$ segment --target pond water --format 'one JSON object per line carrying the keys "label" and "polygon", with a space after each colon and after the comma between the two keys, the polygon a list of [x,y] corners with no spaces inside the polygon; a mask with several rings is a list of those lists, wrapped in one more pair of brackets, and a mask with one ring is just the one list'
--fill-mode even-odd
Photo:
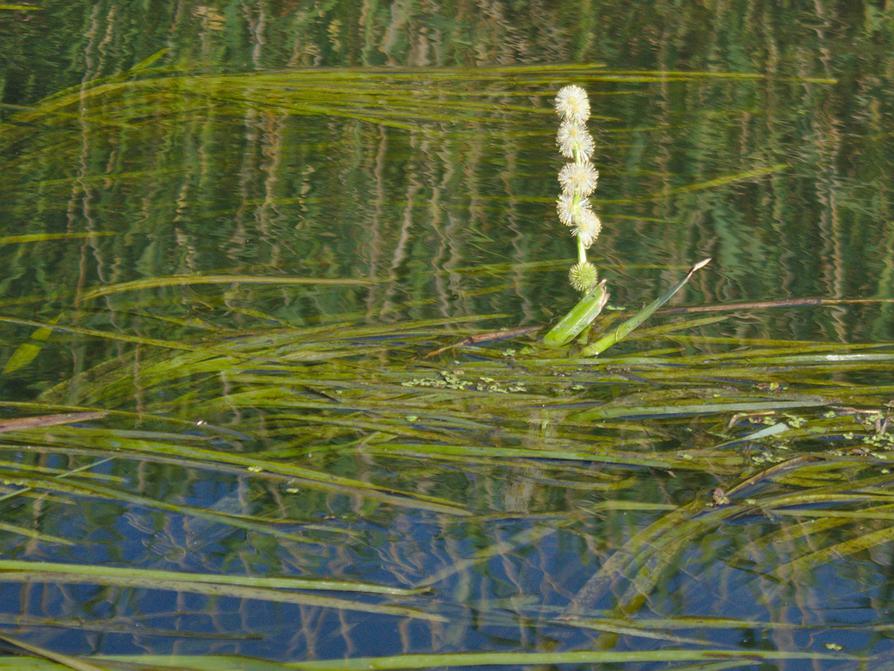
{"label": "pond water", "polygon": [[[276,663],[416,654],[487,653],[491,658],[404,658],[405,668],[473,667],[552,668],[821,669],[882,668],[891,663],[892,521],[888,420],[894,397],[894,226],[890,217],[894,155],[894,9],[887,3],[374,2],[49,2],[0,6],[0,263],[0,480],[0,622],[8,653],[44,657],[48,670],[66,654],[103,668],[125,668],[107,655],[178,668],[283,668]],[[589,254],[611,290],[609,317],[651,301],[701,258],[712,258],[642,335],[591,361],[539,347],[531,332],[503,340],[498,328],[540,327],[558,319],[577,299],[565,280],[576,246],[556,217],[555,92],[572,82],[590,94],[602,233]],[[277,578],[343,581],[310,586]]]}

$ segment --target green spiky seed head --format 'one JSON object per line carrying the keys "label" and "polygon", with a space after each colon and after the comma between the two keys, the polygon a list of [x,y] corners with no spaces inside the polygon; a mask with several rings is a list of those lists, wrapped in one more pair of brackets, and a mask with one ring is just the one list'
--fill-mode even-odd
{"label": "green spiky seed head", "polygon": [[574,289],[581,293],[586,293],[593,289],[598,283],[598,276],[596,267],[592,263],[586,262],[580,262],[571,267],[569,274],[569,282]]}

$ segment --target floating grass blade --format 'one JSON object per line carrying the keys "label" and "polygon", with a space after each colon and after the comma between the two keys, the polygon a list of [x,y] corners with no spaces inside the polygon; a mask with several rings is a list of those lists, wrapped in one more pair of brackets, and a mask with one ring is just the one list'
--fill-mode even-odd
{"label": "floating grass blade", "polygon": [[632,317],[622,323],[609,333],[584,348],[582,352],[582,356],[596,356],[622,340],[651,316],[659,308],[669,300],[689,281],[693,274],[708,264],[711,259],[707,258],[692,266],[685,277],[663,294]]}
{"label": "floating grass blade", "polygon": [[[76,671],[110,671],[106,666],[79,658],[52,651],[5,635],[0,635],[0,640],[16,648],[19,648],[31,654],[60,666],[65,669],[72,669]],[[21,665],[16,667],[20,669],[27,668]]]}
{"label": "floating grass blade", "polygon": [[294,285],[329,286],[363,286],[374,284],[375,280],[350,278],[340,279],[286,276],[216,275],[177,275],[173,276],[148,278],[95,288],[85,293],[82,297],[83,302],[109,295],[130,291],[178,286],[247,284]]}
{"label": "floating grass blade", "polygon": [[606,664],[661,663],[736,660],[742,663],[757,661],[790,660],[856,660],[861,659],[848,655],[795,651],[772,651],[752,649],[742,650],[721,649],[663,650],[633,651],[624,652],[595,650],[560,652],[456,653],[448,654],[412,654],[387,657],[374,657],[290,663],[289,668],[301,671],[347,671],[375,669],[382,670],[479,667],[478,666],[516,667],[538,665],[585,664],[601,665]]}

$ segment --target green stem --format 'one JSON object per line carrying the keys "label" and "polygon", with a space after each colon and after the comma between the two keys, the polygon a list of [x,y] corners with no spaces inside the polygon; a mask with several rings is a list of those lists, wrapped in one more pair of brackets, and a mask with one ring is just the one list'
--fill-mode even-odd
{"label": "green stem", "polygon": [[[579,236],[576,241],[577,242],[578,262],[582,264],[587,262],[586,249],[583,245]],[[572,148],[573,160],[576,164],[580,164],[583,162],[578,149],[576,148]],[[573,208],[575,208],[582,200],[580,193],[574,192],[573,195]]]}
{"label": "green stem", "polygon": [[[578,263],[586,263],[587,261],[586,250],[578,236],[576,240],[577,245],[578,259]],[[572,208],[575,209],[582,199],[580,194],[575,191],[572,195]]]}

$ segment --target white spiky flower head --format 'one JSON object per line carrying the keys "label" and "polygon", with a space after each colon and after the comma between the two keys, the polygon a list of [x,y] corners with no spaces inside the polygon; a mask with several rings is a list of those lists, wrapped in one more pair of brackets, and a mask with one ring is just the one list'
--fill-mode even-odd
{"label": "white spiky flower head", "polygon": [[589,162],[574,162],[564,165],[559,173],[558,178],[563,190],[568,193],[575,193],[585,198],[591,195],[596,189],[599,174]]}
{"label": "white spiky flower head", "polygon": [[583,215],[584,210],[590,209],[590,203],[587,199],[578,197],[572,193],[562,192],[559,196],[556,203],[558,216],[561,223],[569,227],[577,225],[575,224]]}
{"label": "white spiky flower head", "polygon": [[563,120],[559,127],[556,141],[561,154],[567,158],[578,159],[585,161],[589,161],[596,147],[593,138],[583,124],[567,120]]}
{"label": "white spiky flower head", "polygon": [[565,119],[577,123],[583,124],[589,119],[590,113],[590,105],[586,91],[582,87],[575,85],[568,85],[558,91],[555,101],[555,107],[558,114]]}
{"label": "white spiky flower head", "polygon": [[584,248],[589,248],[598,237],[602,228],[602,223],[598,216],[590,209],[587,208],[581,211],[581,215],[575,222],[575,227],[572,233],[578,237]]}

